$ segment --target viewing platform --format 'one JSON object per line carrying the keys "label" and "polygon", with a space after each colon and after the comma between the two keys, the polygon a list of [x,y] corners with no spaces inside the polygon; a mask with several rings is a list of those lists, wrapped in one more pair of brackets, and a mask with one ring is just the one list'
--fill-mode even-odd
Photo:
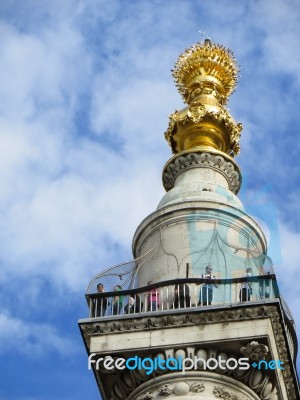
{"label": "viewing platform", "polygon": [[[200,309],[207,306],[211,307],[228,306],[234,304],[271,301],[280,297],[275,275],[268,275],[236,278],[230,279],[207,279],[199,278],[175,279],[157,283],[144,287],[134,289],[122,290],[99,293],[86,294],[86,298],[89,306],[89,318],[104,318],[121,317],[130,314],[155,314],[163,312],[171,312],[182,309]],[[287,315],[288,319],[293,323],[292,315]]]}

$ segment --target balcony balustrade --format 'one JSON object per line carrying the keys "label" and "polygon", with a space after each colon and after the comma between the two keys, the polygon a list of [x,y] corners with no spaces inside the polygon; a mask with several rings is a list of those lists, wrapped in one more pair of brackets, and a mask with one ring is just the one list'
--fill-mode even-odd
{"label": "balcony balustrade", "polygon": [[108,318],[120,317],[132,314],[154,314],[167,312],[171,312],[182,309],[201,309],[205,307],[211,307],[228,306],[232,304],[247,303],[270,301],[279,297],[279,293],[276,280],[275,275],[268,274],[259,276],[235,278],[231,279],[205,279],[201,278],[197,279],[193,278],[169,280],[162,282],[158,282],[150,286],[133,289],[99,293],[86,294],[89,307],[89,318]]}

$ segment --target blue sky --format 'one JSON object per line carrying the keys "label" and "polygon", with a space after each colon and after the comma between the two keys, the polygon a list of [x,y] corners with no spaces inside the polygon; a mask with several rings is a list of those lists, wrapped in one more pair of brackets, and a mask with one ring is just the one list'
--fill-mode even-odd
{"label": "blue sky", "polygon": [[93,375],[87,368],[87,358],[77,325],[77,319],[88,316],[84,296],[89,280],[102,269],[131,258],[131,240],[138,223],[155,209],[164,192],[161,182],[161,169],[171,154],[163,135],[168,125],[168,115],[183,106],[170,72],[179,54],[187,47],[200,40],[199,29],[212,39],[232,49],[241,67],[241,80],[229,103],[230,113],[244,125],[241,142],[241,155],[235,159],[242,168],[244,183],[240,196],[248,212],[261,219],[268,238],[282,292],[300,325],[298,272],[300,232],[299,182],[300,178],[299,106],[300,76],[300,0],[217,0],[213,1],[165,0],[86,0],[19,1],[2,0],[0,4],[0,234],[0,359],[1,371],[0,400],[39,400],[99,398]]}

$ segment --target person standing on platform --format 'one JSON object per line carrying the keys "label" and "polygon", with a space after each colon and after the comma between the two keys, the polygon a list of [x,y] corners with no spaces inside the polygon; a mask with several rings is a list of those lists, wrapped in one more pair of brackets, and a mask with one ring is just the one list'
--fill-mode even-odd
{"label": "person standing on platform", "polygon": [[[207,305],[211,305],[213,298],[213,287],[218,288],[218,285],[214,283],[205,283],[200,288],[199,300],[198,305],[202,305],[206,306]],[[212,267],[210,264],[206,266],[205,274],[201,275],[203,279],[213,279],[217,278],[212,274]]]}
{"label": "person standing on platform", "polygon": [[[156,311],[159,306],[159,293],[158,289],[154,288],[147,293],[147,297],[148,311]],[[148,282],[148,286],[152,285],[153,283],[154,282],[150,281]]]}
{"label": "person standing on platform", "polygon": [[[247,282],[242,282],[240,291],[239,296],[241,302],[250,301],[250,300],[252,293],[252,288],[251,283]],[[251,277],[252,275],[252,270],[251,268],[247,268],[245,277]]]}

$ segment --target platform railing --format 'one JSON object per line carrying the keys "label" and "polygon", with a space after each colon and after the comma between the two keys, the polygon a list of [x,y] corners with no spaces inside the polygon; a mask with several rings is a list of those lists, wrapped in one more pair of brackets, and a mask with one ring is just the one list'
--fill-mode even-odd
{"label": "platform railing", "polygon": [[249,303],[261,301],[271,300],[279,297],[279,293],[275,275],[270,274],[261,276],[247,277],[227,279],[207,279],[199,278],[175,279],[162,282],[158,282],[149,286],[128,290],[123,290],[101,293],[86,294],[89,307],[89,318],[96,318],[117,317],[133,314],[155,314],[161,312],[170,312],[174,310],[187,309],[193,309],[201,307],[218,306],[242,303]]}

